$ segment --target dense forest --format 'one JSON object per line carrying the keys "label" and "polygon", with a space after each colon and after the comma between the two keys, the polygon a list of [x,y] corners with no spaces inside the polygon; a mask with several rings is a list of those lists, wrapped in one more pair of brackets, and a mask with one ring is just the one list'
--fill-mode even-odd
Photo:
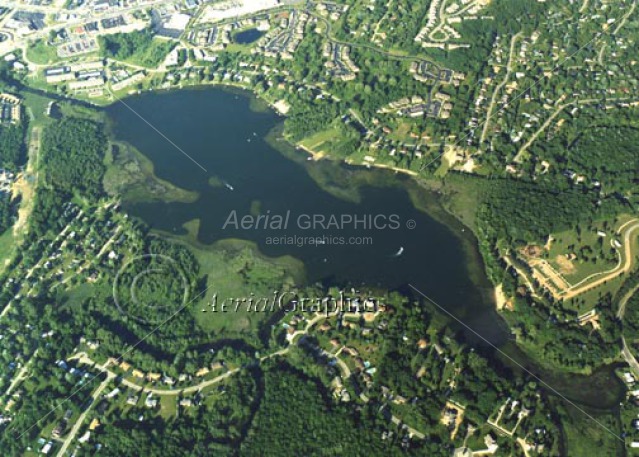
{"label": "dense forest", "polygon": [[627,343],[635,347],[636,347],[639,342],[639,292],[636,288],[639,283],[639,273],[634,273],[625,281],[624,285],[617,294],[616,301],[620,301],[625,298],[627,301],[625,305],[625,312],[623,318],[623,333]]}
{"label": "dense forest", "polygon": [[[18,167],[24,164],[26,157],[25,135],[26,129],[26,120],[15,125],[0,125],[0,167],[14,173],[18,172]],[[12,199],[11,193],[2,193],[0,196],[0,233],[3,233],[12,225],[17,208],[18,201]]]}
{"label": "dense forest", "polygon": [[0,167],[11,170],[15,170],[19,166],[23,164],[25,160],[25,132],[26,128],[24,122],[14,125],[0,125]]}
{"label": "dense forest", "polygon": [[80,192],[87,195],[96,196],[102,194],[102,179],[105,169],[103,162],[107,141],[101,125],[89,120],[74,118],[65,118],[59,122],[51,125],[45,129],[42,142],[42,154],[46,170],[47,183],[59,192],[68,193]]}
{"label": "dense forest", "polygon": [[568,170],[579,175],[582,182],[573,184],[574,187],[609,194],[617,192],[634,200],[631,196],[636,193],[635,188],[639,176],[638,172],[639,166],[637,150],[639,131],[636,120],[639,112],[636,108],[603,112],[591,108],[582,112],[578,117],[568,119],[561,131],[549,141],[535,143],[532,149],[534,153],[548,160],[551,165],[550,173],[542,178],[554,184],[571,181],[561,174]]}
{"label": "dense forest", "polygon": [[[619,354],[621,331],[619,323],[615,316],[616,304],[609,295],[601,297],[597,310],[599,314],[600,329],[594,333],[591,327],[579,325],[576,312],[557,307],[552,307],[539,303],[533,303],[530,298],[516,297],[517,321],[513,323],[513,331],[522,346],[538,354],[544,365],[551,367],[557,367],[576,372],[589,372],[615,358]],[[511,276],[506,274],[505,279],[509,280]]]}
{"label": "dense forest", "polygon": [[[364,408],[358,413],[354,413],[352,409],[336,404],[329,400],[324,387],[284,362],[275,362],[272,367],[266,368],[264,375],[264,396],[247,438],[242,444],[240,456],[265,456],[336,455],[362,456],[377,455],[407,455],[397,446],[379,439],[382,417],[369,408]],[[447,451],[440,453],[436,451],[427,455],[448,455]],[[413,455],[423,455],[423,448],[420,452]]]}
{"label": "dense forest", "polygon": [[536,241],[541,240],[554,232],[613,215],[620,210],[620,203],[613,199],[599,201],[593,196],[574,189],[559,190],[541,185],[505,179],[503,180],[492,180],[486,187],[482,203],[478,212],[478,224],[482,233],[490,239],[505,239],[511,241]]}
{"label": "dense forest", "polygon": [[10,194],[0,194],[0,233],[4,233],[12,225],[14,220],[14,216],[16,212],[16,202],[12,200]]}

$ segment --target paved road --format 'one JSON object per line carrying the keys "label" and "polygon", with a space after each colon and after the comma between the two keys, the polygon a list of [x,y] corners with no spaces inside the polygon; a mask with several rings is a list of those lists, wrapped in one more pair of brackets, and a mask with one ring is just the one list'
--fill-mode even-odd
{"label": "paved road", "polygon": [[[154,388],[142,386],[126,379],[121,380],[123,385],[137,391],[152,393],[159,396],[175,396],[183,394],[195,393],[206,387],[216,384],[233,375],[240,371],[242,368],[235,368],[224,373],[216,377],[188,387],[172,390]],[[326,314],[322,313],[318,313],[314,318],[308,321],[306,327],[302,330],[293,333],[289,339],[290,344],[285,348],[264,356],[258,359],[260,363],[266,360],[288,353],[296,337],[307,334],[310,329],[317,323],[322,320],[327,318]],[[70,356],[69,360],[78,360],[79,363],[90,365],[107,374],[107,379],[103,382],[104,386],[109,381],[119,375],[108,369],[108,361],[102,365],[96,364],[84,351]],[[403,424],[411,435],[425,440],[425,435],[417,430],[404,424],[399,417],[392,416],[392,422],[398,425]],[[348,379],[352,375],[351,371],[345,362],[339,358],[336,353],[335,357],[338,365],[342,371],[344,379]],[[361,393],[360,398],[363,402],[367,403],[370,399]],[[102,385],[94,394],[94,399],[104,388]],[[84,418],[84,414],[76,423],[78,429]],[[67,438],[69,444],[72,438]],[[63,454],[59,452],[58,456],[61,457]],[[71,434],[77,433],[77,430]]]}
{"label": "paved road", "polygon": [[[183,394],[194,393],[204,388],[218,383],[240,371],[242,368],[235,368],[224,373],[216,377],[188,387],[172,390],[143,386],[126,379],[122,379],[122,384],[137,391],[152,393],[161,396],[175,396]],[[305,329],[295,332],[291,337],[289,346],[257,359],[260,363],[266,360],[288,353],[293,342],[296,337],[307,333],[311,327],[321,320],[327,317],[323,314],[318,314],[308,322]],[[80,352],[70,357],[69,360],[78,360],[79,363],[93,366],[102,372],[113,378],[119,375],[108,369],[108,362],[100,366],[94,361],[84,352]]]}
{"label": "paved road", "polygon": [[28,370],[33,362],[38,353],[39,348],[35,350],[32,356],[27,363],[24,364],[24,365],[18,373],[14,378],[11,383],[4,395],[8,397],[11,393],[17,386],[20,382],[26,379]]}
{"label": "paved road", "polygon": [[65,439],[57,455],[59,457],[64,456],[69,446],[74,439],[83,423],[86,416],[99,397],[102,392],[106,387],[111,380],[113,379],[114,375],[107,374],[107,378],[103,381],[93,393],[91,403],[79,417],[76,421],[74,425],[69,433]]}
{"label": "paved road", "polygon": [[519,150],[516,155],[513,159],[513,162],[520,163],[523,155],[528,149],[536,140],[542,132],[546,130],[549,126],[560,113],[574,102],[569,102],[559,106],[545,121],[540,127],[531,137]]}
{"label": "paved road", "polygon": [[506,67],[506,74],[504,78],[496,88],[493,93],[488,107],[486,120],[484,124],[480,138],[480,145],[483,145],[487,134],[496,100],[499,93],[509,80],[512,72],[513,64],[513,60],[515,52],[515,46],[518,39],[522,34],[520,31],[511,38],[509,57]]}
{"label": "paved road", "polygon": [[324,23],[327,27],[325,36],[330,41],[334,43],[352,47],[353,48],[361,48],[371,50],[387,57],[399,60],[413,60],[422,61],[429,60],[425,57],[406,54],[400,54],[384,50],[372,45],[342,41],[331,36],[332,26],[330,22],[325,18],[313,12],[307,11],[307,13]]}
{"label": "paved road", "polygon": [[617,318],[621,320],[622,320],[624,316],[627,303],[632,296],[638,291],[639,291],[639,281],[635,286],[626,293],[621,299],[619,303],[619,307],[617,313]]}
{"label": "paved road", "polygon": [[392,416],[391,419],[392,423],[399,426],[400,425],[404,425],[408,431],[412,436],[415,436],[421,439],[425,439],[425,435],[424,434],[409,426],[405,424],[401,421],[401,419],[396,416]]}
{"label": "paved road", "polygon": [[624,26],[628,19],[633,13],[637,5],[637,0],[634,0],[629,9],[627,12],[618,23],[617,26],[612,33],[614,35],[618,33],[623,26]]}
{"label": "paved road", "polygon": [[632,236],[639,228],[639,221],[635,220],[628,227],[624,226],[623,242],[625,261],[622,267],[602,277],[595,281],[586,284],[578,288],[569,290],[562,298],[566,300],[592,289],[608,281],[613,279],[622,274],[629,272],[635,263],[632,251]]}
{"label": "paved road", "polygon": [[622,355],[625,360],[629,365],[634,373],[635,377],[639,378],[639,363],[632,353],[629,347],[626,342],[625,337],[622,336]]}
{"label": "paved road", "polygon": [[[622,356],[629,365],[633,371],[636,377],[639,377],[639,363],[635,357],[632,353],[629,346],[628,346],[624,336],[622,334]],[[616,315],[619,320],[623,320],[627,304],[630,299],[633,295],[639,291],[639,282],[634,287],[629,290],[621,299],[619,303],[619,307]]]}
{"label": "paved road", "polygon": [[[74,12],[78,18],[69,20],[65,22],[56,22],[48,25],[41,29],[27,35],[18,37],[14,35],[14,42],[5,41],[0,48],[3,54],[15,49],[22,49],[24,58],[26,60],[26,50],[28,42],[41,38],[47,39],[51,31],[56,30],[64,26],[69,29],[93,21],[97,21],[109,18],[115,18],[121,15],[149,9],[153,6],[167,4],[167,0],[152,0],[141,4],[136,4],[126,7],[108,10],[102,13],[97,14],[89,7],[76,9]],[[9,2],[3,1],[3,6],[28,11],[43,11],[49,14],[54,14],[64,10],[58,7],[46,6],[26,5],[21,2]],[[36,69],[47,65],[40,65],[32,62],[27,62]],[[13,13],[6,15],[5,19],[9,18]],[[2,29],[3,33],[8,30]]]}

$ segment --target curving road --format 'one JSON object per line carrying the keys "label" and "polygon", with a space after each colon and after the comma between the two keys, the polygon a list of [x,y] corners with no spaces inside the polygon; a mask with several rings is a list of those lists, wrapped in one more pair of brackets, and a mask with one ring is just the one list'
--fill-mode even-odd
{"label": "curving road", "polygon": [[626,293],[621,299],[619,303],[619,307],[617,313],[617,318],[621,320],[623,319],[625,312],[625,310],[627,303],[632,296],[639,290],[639,281],[635,286]]}
{"label": "curving road", "polygon": [[504,78],[495,89],[492,95],[487,111],[487,115],[480,138],[480,146],[484,143],[489,128],[490,122],[498,94],[508,82],[512,73],[516,42],[521,36],[523,32],[519,32],[511,38],[509,57],[506,67],[506,74]]}
{"label": "curving road", "polygon": [[[62,457],[75,436],[84,420],[85,415],[109,382],[119,376],[118,374],[108,369],[109,361],[100,366],[95,362],[84,352],[78,352],[67,360],[76,360],[80,363],[90,365],[108,376],[93,394],[93,402],[85,412],[80,416],[66,439],[62,448],[57,457]],[[198,392],[204,388],[218,383],[240,371],[241,367],[228,371],[216,377],[188,387],[173,390],[161,389],[143,386],[123,378],[120,384],[140,392],[145,392],[160,396],[173,396]],[[297,336],[304,335],[318,322],[329,317],[323,313],[318,313],[313,319],[309,320],[305,328],[294,333],[289,338],[289,346],[257,359],[260,363],[271,358],[283,355],[289,352],[294,340]],[[405,424],[401,419],[393,415],[390,421],[399,426],[404,426],[411,435],[425,440],[425,435],[419,431]],[[352,374],[350,369],[346,363],[338,357],[343,347],[334,356],[341,371],[344,379],[348,379]],[[369,401],[368,397],[362,393],[359,398],[365,403]],[[376,317],[380,311],[376,311]]]}
{"label": "curving road", "polygon": [[[622,336],[622,348],[621,355],[631,368],[635,376],[639,377],[639,362],[632,353],[623,335]],[[619,302],[618,310],[616,316],[619,320],[623,320],[627,303],[633,295],[639,291],[639,281],[636,285],[626,292]]]}
{"label": "curving road", "polygon": [[625,360],[629,365],[633,371],[635,376],[639,378],[639,363],[632,353],[629,347],[626,342],[625,337],[622,336],[622,355]]}
{"label": "curving road", "polygon": [[561,297],[564,299],[568,299],[592,289],[622,274],[629,272],[635,263],[632,254],[632,248],[631,237],[634,232],[639,229],[639,220],[636,219],[625,224],[620,230],[625,230],[624,235],[624,242],[623,240],[625,261],[622,267],[596,280],[578,288],[569,290],[566,294]]}
{"label": "curving road", "polygon": [[[218,383],[240,371],[242,368],[235,368],[224,373],[214,378],[206,380],[194,385],[178,389],[172,390],[143,386],[125,378],[120,382],[125,386],[141,392],[147,392],[162,396],[174,396],[182,394],[194,393],[204,388]],[[320,313],[308,322],[305,328],[292,334],[289,340],[290,342],[289,346],[257,359],[260,363],[266,360],[288,353],[295,338],[301,335],[305,335],[319,321],[326,318],[326,314]],[[78,360],[79,363],[93,366],[95,368],[113,378],[117,377],[118,374],[108,369],[109,361],[102,365],[99,365],[94,361],[85,352],[81,352],[69,357],[69,360]]]}
{"label": "curving road", "polygon": [[371,50],[387,57],[399,60],[411,60],[424,61],[428,59],[423,56],[417,56],[406,54],[400,54],[384,50],[372,45],[342,41],[331,36],[332,26],[329,20],[311,11],[307,11],[307,13],[318,20],[323,22],[326,26],[326,31],[325,36],[330,42],[354,48],[361,48]]}

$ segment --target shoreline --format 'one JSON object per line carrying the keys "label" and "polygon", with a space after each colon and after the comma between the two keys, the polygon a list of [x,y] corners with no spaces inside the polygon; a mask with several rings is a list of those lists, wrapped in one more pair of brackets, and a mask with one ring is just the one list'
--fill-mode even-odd
{"label": "shoreline", "polygon": [[[466,258],[466,266],[471,271],[472,281],[478,289],[491,289],[482,294],[481,302],[490,301],[485,309],[495,312],[500,310],[494,292],[495,286],[485,274],[486,266],[481,255],[477,249],[477,234],[452,212],[437,198],[438,204],[446,217],[432,215],[432,210],[423,205],[417,205],[413,202],[415,210],[425,212],[447,228],[462,243]],[[282,130],[278,136],[298,154],[302,150],[306,155],[306,160],[320,161],[326,160],[364,170],[378,169],[408,177],[416,187],[428,192],[433,192],[432,188],[426,184],[417,172],[389,165],[372,163],[363,164],[333,157],[322,151],[317,151],[302,144],[290,140]],[[262,96],[253,89],[244,87],[238,84],[228,83],[207,83],[165,89],[140,91],[129,96],[141,95],[150,92],[167,92],[187,90],[191,89],[198,90],[217,89],[239,94],[253,100],[264,103],[273,113],[282,118],[286,119],[288,110],[282,110],[282,100],[272,101]],[[500,314],[496,312],[497,326],[508,326],[508,322]],[[454,225],[453,221],[461,226],[461,232],[467,231],[470,233],[460,233]],[[467,236],[471,234],[472,240]],[[449,216],[452,220],[446,220]]]}
{"label": "shoreline", "polygon": [[419,174],[413,171],[387,165],[371,163],[372,164],[360,164],[340,159],[334,159],[324,152],[317,152],[306,146],[294,143],[284,137],[284,139],[297,149],[300,149],[306,152],[314,161],[325,160],[334,160],[345,164],[351,166],[366,168],[377,168],[396,172],[415,178],[419,177]]}
{"label": "shoreline", "polygon": [[494,297],[496,310],[500,312],[504,310],[515,311],[511,302],[505,294],[503,290],[503,284],[499,283],[494,288]]}
{"label": "shoreline", "polygon": [[[157,93],[190,90],[202,90],[217,89],[239,93],[246,97],[263,103],[278,116],[285,119],[289,110],[283,108],[286,101],[282,99],[274,101],[263,96],[252,88],[245,87],[240,84],[225,82],[226,83],[211,82],[203,84],[189,84],[177,87],[165,88],[150,88],[129,93],[122,97],[116,96],[114,100],[104,105],[93,103],[93,107],[104,112],[106,108],[124,99],[153,92]],[[389,165],[372,163],[365,164],[353,162],[343,159],[335,158],[324,152],[316,151],[302,144],[289,140],[282,130],[280,137],[290,146],[297,151],[304,151],[309,159],[316,161],[327,160],[362,169],[378,169],[396,173],[411,178],[417,186],[427,191],[434,191],[431,187],[424,182],[422,178],[417,172]],[[465,236],[461,236],[450,224],[442,220],[438,221],[443,224],[456,236],[462,239],[465,245],[468,241],[476,248],[477,234],[458,217],[440,202],[439,205],[445,214],[452,218],[471,233],[474,240],[470,241]],[[473,265],[473,269],[477,267],[484,272],[486,266],[478,252],[467,253],[469,258],[468,263]],[[489,294],[493,310],[499,310],[494,292]],[[83,104],[90,103],[80,99],[65,97],[66,101]],[[482,273],[492,289],[496,286]],[[502,324],[507,324],[502,316],[498,316]],[[424,211],[415,206],[418,211]],[[478,287],[485,286],[478,283]]]}
{"label": "shoreline", "polygon": [[[129,92],[122,96],[116,95],[112,93],[113,99],[105,103],[64,96],[40,89],[33,89],[28,86],[24,85],[24,87],[31,90],[35,90],[50,98],[61,98],[72,103],[88,104],[96,109],[103,110],[112,105],[121,101],[121,100],[151,92],[168,92],[192,89],[201,89],[220,88],[223,90],[237,90],[250,94],[261,102],[263,102],[279,116],[286,118],[290,109],[288,103],[283,99],[275,101],[270,100],[262,96],[252,88],[246,87],[239,84],[227,82],[223,83],[211,82],[207,84],[188,84],[177,87],[163,88],[155,88],[151,87],[144,90],[138,90]],[[294,147],[305,151],[315,160],[327,159],[345,163],[346,165],[368,168],[375,168],[388,170],[408,176],[416,178],[420,176],[417,172],[390,165],[372,163],[368,164],[350,162],[345,159],[335,159],[324,153],[315,151],[299,143],[292,142],[287,138],[284,139]]]}
{"label": "shoreline", "polygon": [[[487,282],[485,290],[478,290],[483,302],[486,297],[492,302],[481,307],[480,312],[489,312],[496,317],[490,325],[509,327],[508,321],[496,311],[497,298],[495,294],[495,286],[485,274],[485,264],[481,255],[476,248],[478,236],[471,228],[467,234],[460,233],[459,227],[469,228],[454,212],[451,211],[439,200],[438,205],[446,216],[451,217],[450,224],[440,216],[435,219],[458,237],[465,240],[464,245],[470,249],[466,254],[466,265],[472,265],[472,269],[482,270],[482,276]],[[424,179],[420,179],[418,174],[409,170],[395,169],[389,166],[370,164],[370,166],[354,163],[350,164],[343,160],[338,160],[320,152],[314,151],[307,147],[289,141],[285,136],[279,136],[289,145],[298,150],[303,150],[311,157],[316,160],[328,159],[336,163],[343,163],[358,168],[362,167],[384,169],[412,177],[410,181],[415,185],[425,190],[429,187]],[[240,89],[246,96],[250,94],[272,106],[269,102],[252,91],[237,86],[233,87],[228,85],[215,84],[213,85],[203,85],[172,89],[165,91],[192,89],[200,88],[205,89],[216,88],[225,90],[225,88]],[[533,355],[524,354],[531,363],[539,363],[538,359]],[[415,210],[422,211],[422,206],[418,207],[414,204]],[[514,342],[515,347],[519,349],[519,344]],[[276,110],[274,112],[281,116],[283,115]],[[481,288],[481,284],[475,284]],[[427,211],[431,216],[431,212]]]}

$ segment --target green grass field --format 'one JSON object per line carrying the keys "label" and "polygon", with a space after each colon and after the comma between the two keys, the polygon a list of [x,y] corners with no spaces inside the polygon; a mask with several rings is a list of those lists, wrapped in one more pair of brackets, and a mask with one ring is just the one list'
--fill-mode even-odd
{"label": "green grass field", "polygon": [[[580,233],[574,230],[569,230],[553,235],[554,240],[548,252],[548,260],[555,269],[563,275],[566,280],[572,284],[576,284],[589,276],[612,269],[618,264],[618,256],[611,251],[610,240],[614,238],[614,231],[610,229],[605,229],[602,224],[597,224],[594,229],[586,228],[582,229]],[[597,233],[598,229],[605,233],[607,237],[600,237]]]}
{"label": "green grass field", "polygon": [[580,314],[591,310],[601,302],[601,297],[609,293],[613,295],[618,291],[626,277],[625,275],[621,275],[597,287],[564,302],[564,306],[568,309],[574,309]]}
{"label": "green grass field", "polygon": [[561,404],[558,409],[563,431],[565,443],[567,450],[567,455],[585,457],[609,457],[618,456],[623,447],[623,441],[616,439],[620,431],[619,419],[611,414],[603,414],[591,410],[587,411],[598,423],[587,417],[584,413],[569,405]]}
{"label": "green grass field", "polygon": [[[256,331],[260,322],[271,317],[273,313],[248,311],[245,304],[236,308],[235,299],[254,297],[272,297],[273,291],[284,291],[304,282],[304,268],[301,262],[291,257],[269,258],[260,253],[254,243],[241,240],[223,240],[211,245],[205,245],[197,241],[197,233],[199,229],[199,220],[194,220],[184,225],[188,234],[181,236],[162,233],[167,237],[186,244],[196,257],[200,266],[200,274],[206,278],[205,293],[189,307],[197,323],[204,329],[224,337],[245,337],[250,340],[256,337]],[[222,302],[227,303],[227,312],[220,312]],[[217,302],[217,312],[211,312],[213,300]]]}
{"label": "green grass field", "polygon": [[120,33],[99,37],[100,47],[104,56],[135,65],[153,69],[163,62],[167,55],[176,45],[176,43],[155,38],[151,32],[146,30],[133,32],[126,34]]}
{"label": "green grass field", "polygon": [[37,125],[45,125],[51,122],[51,118],[46,115],[47,108],[52,99],[32,92],[26,92],[21,95],[25,98],[25,104],[27,107],[27,111],[32,118],[32,122]]}
{"label": "green grass field", "polygon": [[12,229],[10,227],[4,234],[0,235],[0,271],[4,271],[5,266],[8,263],[15,253],[16,244]]}
{"label": "green grass field", "polygon": [[322,146],[326,146],[329,151],[331,141],[338,133],[338,128],[332,128],[327,130],[319,132],[301,141],[301,145],[315,152],[323,152]]}
{"label": "green grass field", "polygon": [[27,49],[26,54],[28,60],[40,65],[46,65],[55,63],[61,60],[57,54],[57,51],[55,47],[46,44],[44,40],[37,40],[31,45]]}
{"label": "green grass field", "polygon": [[177,413],[177,397],[175,396],[163,395],[158,397],[160,401],[160,416],[165,419],[170,419],[175,417]]}

